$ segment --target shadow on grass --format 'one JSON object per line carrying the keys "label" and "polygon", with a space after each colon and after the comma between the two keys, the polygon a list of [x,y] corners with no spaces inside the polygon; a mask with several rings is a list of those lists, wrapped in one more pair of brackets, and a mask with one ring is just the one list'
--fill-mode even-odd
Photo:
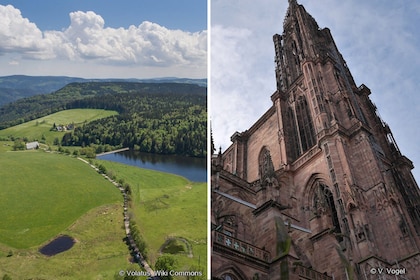
{"label": "shadow on grass", "polygon": [[160,246],[159,252],[162,254],[186,254],[191,258],[193,257],[191,244],[185,238],[179,237],[169,237],[161,247]]}
{"label": "shadow on grass", "polygon": [[165,195],[158,197],[152,200],[146,201],[144,204],[145,208],[147,212],[150,212],[163,209],[166,209],[170,207],[170,204],[165,201],[169,199],[169,196],[165,194]]}

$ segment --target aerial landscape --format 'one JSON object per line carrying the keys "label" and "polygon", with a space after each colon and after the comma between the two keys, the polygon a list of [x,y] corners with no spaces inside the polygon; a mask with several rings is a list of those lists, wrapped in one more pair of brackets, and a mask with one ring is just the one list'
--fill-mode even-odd
{"label": "aerial landscape", "polygon": [[[48,1],[38,5],[0,1],[0,13],[8,22],[8,27],[0,31],[1,64],[9,66],[0,69],[0,204],[0,275],[1,279],[207,279],[207,147],[206,4],[189,1],[173,7],[164,0],[173,15],[171,21],[167,19],[168,10],[156,8],[159,3],[147,4],[129,1],[124,5],[110,4],[107,8],[94,2],[74,1],[70,4],[53,6],[58,16],[44,17],[51,5]],[[184,21],[186,7],[192,8],[198,13]],[[121,19],[114,13],[128,10],[127,16]]]}

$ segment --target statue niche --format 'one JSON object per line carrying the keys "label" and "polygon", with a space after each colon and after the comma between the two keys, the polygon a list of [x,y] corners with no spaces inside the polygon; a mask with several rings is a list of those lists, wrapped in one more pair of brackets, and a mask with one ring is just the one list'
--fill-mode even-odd
{"label": "statue niche", "polygon": [[263,147],[260,153],[259,158],[259,167],[260,185],[265,197],[264,196],[264,200],[269,199],[279,202],[280,191],[279,190],[279,184],[275,174],[274,167],[270,153],[267,147]]}

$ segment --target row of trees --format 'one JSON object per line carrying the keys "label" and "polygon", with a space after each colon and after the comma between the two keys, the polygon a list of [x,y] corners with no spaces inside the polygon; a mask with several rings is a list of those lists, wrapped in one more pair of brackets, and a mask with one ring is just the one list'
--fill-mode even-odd
{"label": "row of trees", "polygon": [[[106,175],[111,179],[118,182],[119,186],[123,187],[125,196],[124,207],[128,207],[131,200],[131,195],[132,193],[130,185],[121,178],[117,180],[117,177],[112,170],[108,170],[103,164],[97,164],[98,172],[102,174]],[[131,237],[133,240],[139,251],[142,255],[145,260],[147,260],[147,246],[145,241],[143,237],[140,233],[139,229],[136,223],[130,217],[129,222],[129,226]],[[123,214],[128,216],[125,210]],[[135,258],[138,256],[132,256]],[[134,214],[130,213],[131,216]]]}
{"label": "row of trees", "polygon": [[[127,208],[132,208],[132,190],[130,185],[122,178],[118,178],[114,171],[106,168],[103,164],[95,163],[99,173],[105,174],[114,181],[118,182],[119,186],[123,187],[125,199],[124,204],[124,216],[129,218],[129,227],[131,236],[139,251],[145,260],[147,260],[147,245],[137,225],[133,220],[133,213]],[[154,267],[155,271],[176,271],[185,270],[180,268],[176,258],[171,254],[161,254],[156,260]],[[206,278],[205,268],[199,265],[192,265],[186,270],[197,273],[194,273],[190,276],[186,276],[186,279],[195,280],[205,280]],[[116,273],[113,278],[117,280],[126,279],[137,279],[139,276],[129,275],[124,273],[123,275]],[[178,278],[169,274],[166,276],[160,276],[160,279],[165,280],[173,280]],[[136,252],[132,250],[132,254],[135,261],[138,262],[138,257]],[[127,245],[130,245],[127,238]],[[125,271],[130,271],[133,269],[128,269]]]}

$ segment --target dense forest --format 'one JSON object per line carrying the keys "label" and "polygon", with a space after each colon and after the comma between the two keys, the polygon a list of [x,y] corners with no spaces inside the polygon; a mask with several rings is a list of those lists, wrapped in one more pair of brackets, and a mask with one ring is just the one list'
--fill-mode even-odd
{"label": "dense forest", "polygon": [[2,129],[22,123],[69,108],[68,104],[72,102],[92,97],[110,94],[139,93],[139,94],[150,93],[167,93],[171,94],[196,93],[205,93],[207,88],[193,84],[171,83],[147,83],[125,82],[87,82],[85,83],[71,83],[59,90],[49,94],[42,94],[20,99],[15,102],[0,107],[0,129]]}
{"label": "dense forest", "polygon": [[64,135],[61,145],[66,146],[84,146],[92,144],[103,145],[108,144],[115,147],[128,147],[145,152],[168,154],[179,154],[202,157],[206,155],[206,129],[207,125],[206,102],[206,95],[194,93],[184,94],[130,94],[118,95],[108,95],[87,99],[68,105],[73,108],[104,108],[118,111],[120,115],[114,116],[88,123]]}
{"label": "dense forest", "polygon": [[[61,141],[61,145],[70,146],[109,145],[115,147],[127,147],[146,152],[168,154],[179,154],[200,157],[206,156],[207,116],[207,99],[206,88],[191,84],[167,83],[162,84],[150,83],[73,83],[50,95],[40,95],[20,100],[0,109],[0,119],[10,121],[3,121],[0,125],[9,126],[13,121],[13,114],[21,122],[40,117],[64,109],[85,108],[106,109],[119,111],[119,115],[110,117],[84,124],[65,134]],[[6,113],[5,110],[15,111]]]}
{"label": "dense forest", "polygon": [[170,78],[132,79],[87,79],[75,77],[57,76],[35,76],[13,75],[11,76],[4,76],[0,77],[0,107],[18,100],[19,99],[41,94],[48,94],[58,90],[68,84],[78,82],[78,83],[97,82],[126,82],[149,83],[175,83],[196,84],[205,87],[207,86],[207,79]]}

